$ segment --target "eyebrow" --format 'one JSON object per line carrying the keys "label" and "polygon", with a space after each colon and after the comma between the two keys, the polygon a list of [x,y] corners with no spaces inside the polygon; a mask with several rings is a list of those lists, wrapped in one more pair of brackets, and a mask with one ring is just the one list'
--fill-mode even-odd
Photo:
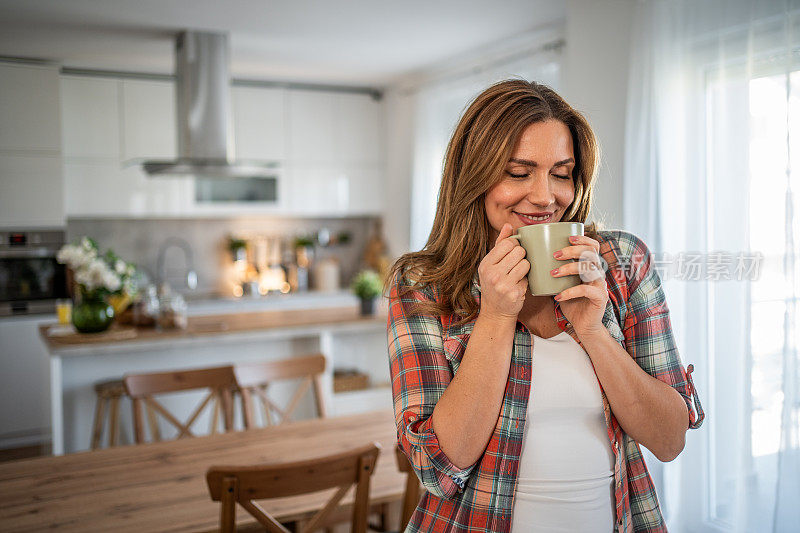
{"label": "eyebrow", "polygon": [[[535,161],[515,158],[512,158],[508,161],[511,162],[534,167],[540,166]],[[564,160],[556,162],[553,167],[563,166],[575,162],[573,158],[569,158]]]}

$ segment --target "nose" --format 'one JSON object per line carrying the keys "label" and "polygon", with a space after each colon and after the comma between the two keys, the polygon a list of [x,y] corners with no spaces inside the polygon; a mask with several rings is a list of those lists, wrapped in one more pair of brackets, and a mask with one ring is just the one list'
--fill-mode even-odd
{"label": "nose", "polygon": [[534,205],[546,208],[555,202],[555,197],[551,185],[549,177],[546,172],[545,174],[536,173],[533,178],[526,199]]}

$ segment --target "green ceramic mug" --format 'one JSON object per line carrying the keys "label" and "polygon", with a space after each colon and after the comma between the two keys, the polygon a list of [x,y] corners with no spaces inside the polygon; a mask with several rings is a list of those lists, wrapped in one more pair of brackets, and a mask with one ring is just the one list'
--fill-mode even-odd
{"label": "green ceramic mug", "polygon": [[555,277],[551,275],[550,271],[577,259],[560,260],[553,257],[554,252],[571,245],[569,237],[575,235],[584,235],[584,224],[580,222],[557,222],[550,223],[527,225],[518,229],[516,234],[509,236],[519,241],[521,245],[526,251],[526,257],[532,265],[527,275],[529,288],[533,296],[554,295],[568,288],[581,284],[581,279],[579,274]]}

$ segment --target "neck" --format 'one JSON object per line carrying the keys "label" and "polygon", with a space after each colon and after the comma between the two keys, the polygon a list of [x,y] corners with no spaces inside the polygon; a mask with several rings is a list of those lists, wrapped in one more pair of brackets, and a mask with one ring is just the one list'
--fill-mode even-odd
{"label": "neck", "polygon": [[534,296],[529,293],[531,292],[526,292],[525,300],[520,315],[531,316],[535,316],[544,311],[554,311],[554,307],[553,305],[554,301],[552,296],[544,295],[546,296]]}

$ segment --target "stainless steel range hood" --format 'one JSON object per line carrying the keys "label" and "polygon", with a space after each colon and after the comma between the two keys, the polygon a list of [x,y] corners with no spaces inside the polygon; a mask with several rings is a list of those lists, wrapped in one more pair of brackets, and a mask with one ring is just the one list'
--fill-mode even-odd
{"label": "stainless steel range hood", "polygon": [[234,161],[234,145],[230,112],[231,104],[230,91],[228,38],[226,34],[188,31],[179,33],[176,42],[176,81],[178,158],[174,160],[149,160],[143,162],[144,171],[151,176],[191,175],[206,178],[232,178],[263,176],[270,169],[280,166],[274,162]]}

